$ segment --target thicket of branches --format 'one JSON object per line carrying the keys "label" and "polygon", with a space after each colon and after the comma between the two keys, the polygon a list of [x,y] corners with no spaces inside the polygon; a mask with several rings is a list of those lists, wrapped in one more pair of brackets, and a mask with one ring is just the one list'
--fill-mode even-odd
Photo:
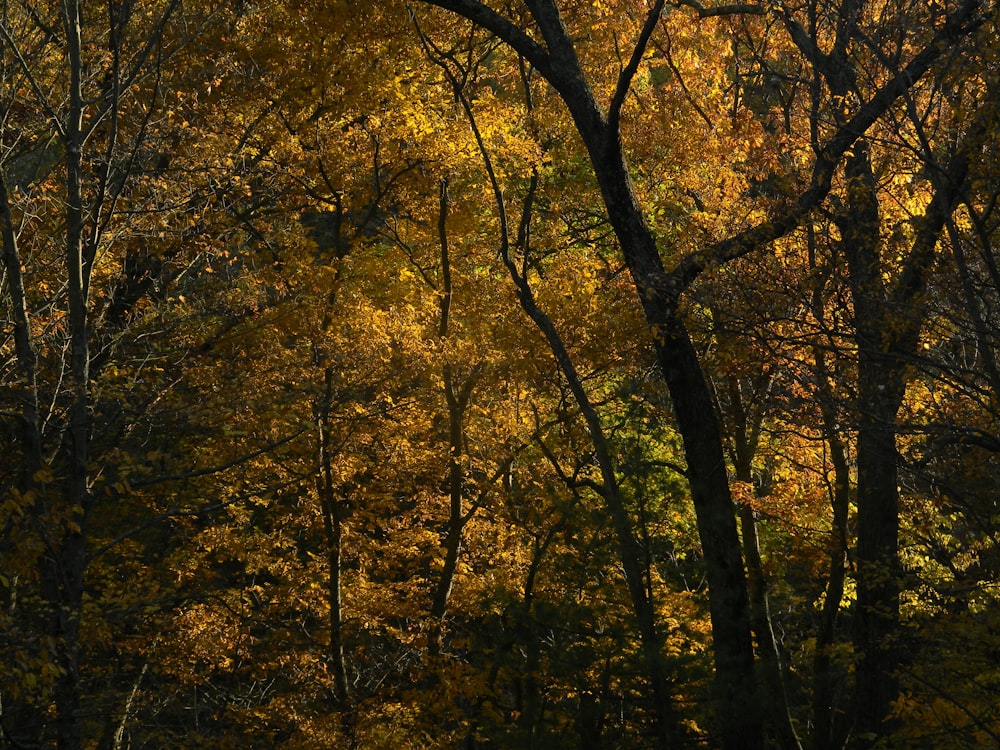
{"label": "thicket of branches", "polygon": [[950,748],[983,747],[1000,742],[1000,513],[997,490],[1000,448],[1000,311],[997,8],[984,0],[748,4],[439,0],[365,7],[350,1],[210,4],[6,2],[0,15],[0,226],[3,308],[0,336],[0,747],[120,750],[143,747]]}

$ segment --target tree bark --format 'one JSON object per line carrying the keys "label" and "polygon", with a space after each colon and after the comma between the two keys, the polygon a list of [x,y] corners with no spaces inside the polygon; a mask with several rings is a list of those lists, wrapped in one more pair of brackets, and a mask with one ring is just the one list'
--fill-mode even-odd
{"label": "tree bark", "polygon": [[59,674],[54,687],[56,738],[58,750],[78,750],[82,744],[82,721],[80,684],[80,617],[83,593],[86,526],[92,503],[88,486],[90,378],[90,364],[87,291],[89,268],[85,261],[82,154],[85,136],[83,129],[84,104],[82,86],[83,69],[80,6],[78,0],[70,0],[63,7],[69,71],[68,113],[64,124],[66,207],[65,261],[68,278],[68,319],[70,338],[69,407],[69,423],[66,459],[65,521],[58,540],[51,540],[51,551],[43,558],[41,578],[50,609],[49,634],[58,645]]}
{"label": "tree bark", "polygon": [[324,375],[324,392],[322,402],[317,405],[317,471],[316,482],[323,518],[326,539],[328,568],[327,577],[328,623],[330,632],[328,648],[328,658],[334,677],[334,696],[343,707],[351,700],[344,643],[344,627],[342,599],[342,565],[343,509],[333,484],[333,460],[330,430],[330,409],[332,405],[334,370],[327,364]]}
{"label": "tree bark", "polygon": [[921,301],[936,254],[937,241],[962,192],[968,171],[969,151],[984,126],[980,116],[968,130],[966,138],[934,185],[934,193],[919,223],[916,238],[890,289],[886,287],[880,255],[879,205],[868,143],[860,140],[846,166],[848,193],[845,209],[836,218],[842,236],[841,247],[848,261],[849,279],[854,304],[858,375],[857,502],[857,561],[858,569],[856,631],[856,720],[854,746],[865,747],[892,730],[891,709],[899,691],[898,668],[902,652],[898,634],[901,569],[899,559],[899,469],[896,418],[906,393],[908,363],[915,357],[926,308]]}

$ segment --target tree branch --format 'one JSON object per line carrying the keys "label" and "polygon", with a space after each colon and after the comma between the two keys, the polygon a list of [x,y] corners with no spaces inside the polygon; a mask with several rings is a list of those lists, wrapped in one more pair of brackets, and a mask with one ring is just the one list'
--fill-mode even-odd
{"label": "tree branch", "polygon": [[422,0],[427,4],[433,5],[461,16],[491,32],[531,62],[534,67],[544,74],[551,71],[551,58],[547,51],[520,28],[477,0]]}
{"label": "tree branch", "polygon": [[667,276],[666,285],[671,298],[675,300],[708,268],[742,257],[783,236],[797,227],[804,216],[823,201],[831,189],[833,175],[841,160],[855,142],[871,128],[895,102],[916,84],[950,45],[973,32],[985,23],[985,18],[977,13],[980,6],[979,0],[969,0],[943,27],[928,46],[913,58],[908,65],[887,83],[846,123],[826,142],[817,156],[809,186],[784,213],[714,244],[709,249],[688,254]]}
{"label": "tree branch", "polygon": [[748,14],[755,15],[762,15],[764,12],[764,6],[756,4],[737,4],[725,5],[714,7],[707,7],[697,0],[676,0],[676,7],[686,6],[695,10],[700,18],[705,18],[732,15]]}
{"label": "tree branch", "polygon": [[653,32],[661,16],[665,0],[656,0],[653,7],[649,12],[634,48],[630,61],[621,72],[609,105],[607,117],[608,121],[608,138],[617,138],[621,111],[632,82],[646,50]]}

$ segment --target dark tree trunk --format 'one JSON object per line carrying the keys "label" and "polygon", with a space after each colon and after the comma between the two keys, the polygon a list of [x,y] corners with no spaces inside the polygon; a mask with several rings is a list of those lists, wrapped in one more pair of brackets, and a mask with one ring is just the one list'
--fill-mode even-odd
{"label": "dark tree trunk", "polygon": [[[448,471],[447,482],[449,514],[444,545],[445,553],[442,570],[433,594],[430,613],[431,623],[429,650],[432,655],[437,655],[441,649],[446,611],[453,587],[462,547],[462,538],[467,519],[464,513],[465,480],[462,457],[465,451],[464,419],[477,378],[475,370],[460,387],[451,362],[446,362],[441,370],[448,415]],[[438,336],[442,341],[448,337],[453,291],[447,224],[449,205],[448,185],[446,179],[440,182],[438,226],[441,268],[441,280]]]}
{"label": "dark tree trunk", "polygon": [[926,309],[921,301],[936,254],[937,241],[963,189],[968,169],[969,151],[985,124],[979,116],[967,132],[967,139],[934,181],[934,194],[919,223],[915,241],[890,288],[883,277],[877,192],[868,143],[860,140],[846,166],[848,193],[845,211],[836,217],[848,266],[854,308],[858,369],[857,508],[857,564],[858,568],[856,630],[856,720],[854,745],[865,748],[892,730],[891,707],[899,691],[898,670],[901,654],[898,630],[901,574],[899,558],[899,479],[896,418],[905,396],[908,363],[915,358]]}
{"label": "dark tree trunk", "polygon": [[54,686],[56,740],[59,750],[78,750],[82,745],[82,721],[80,679],[80,624],[86,556],[85,534],[92,503],[88,483],[88,468],[90,441],[90,358],[88,321],[89,251],[84,242],[83,172],[82,151],[84,146],[82,77],[83,71],[80,9],[78,0],[65,3],[63,12],[67,42],[67,57],[70,78],[68,110],[65,124],[66,214],[66,269],[68,276],[68,319],[70,339],[69,406],[69,426],[65,452],[66,473],[64,498],[66,519],[42,562],[41,579],[50,611],[49,634],[58,646],[59,674]]}
{"label": "dark tree trunk", "polygon": [[881,244],[878,204],[868,145],[861,142],[846,166],[847,196],[844,211],[838,218],[842,248],[848,262],[858,354],[857,523],[857,602],[855,643],[858,654],[856,670],[856,737],[880,736],[886,729],[885,723],[898,690],[896,674],[898,651],[894,644],[899,609],[898,542],[898,483],[894,420],[904,392],[895,371],[901,366],[888,356],[885,326],[889,324],[880,257]]}
{"label": "dark tree trunk", "polygon": [[749,597],[735,515],[726,468],[721,433],[711,393],[684,325],[675,315],[667,316],[647,301],[647,319],[663,333],[655,341],[659,363],[669,389],[684,447],[690,485],[707,572],[716,674],[716,712],[722,735],[720,745],[725,748],[763,748],[762,714],[757,695],[751,634]]}
{"label": "dark tree trunk", "polygon": [[[818,347],[815,353],[815,369],[823,426],[834,472],[833,484],[829,491],[832,513],[832,520],[829,544],[829,570],[824,601],[816,634],[816,642],[813,663],[813,740],[816,750],[834,750],[842,746],[849,731],[849,724],[842,719],[838,720],[834,705],[836,689],[836,679],[831,651],[835,642],[837,621],[843,599],[848,561],[848,520],[851,480],[846,447],[840,433],[834,403],[834,398],[829,385],[824,353]],[[820,310],[816,319],[822,319]]]}
{"label": "dark tree trunk", "polygon": [[[888,403],[884,398],[879,402],[865,401],[866,406],[880,407],[864,417],[858,429],[857,553],[858,569],[857,593],[856,642],[859,658],[856,668],[857,692],[856,734],[860,737],[880,736],[891,728],[888,720],[892,703],[898,695],[899,644],[898,639],[900,581],[898,557],[899,502],[895,430],[892,425],[898,406]],[[874,367],[868,376],[880,374],[880,368]],[[871,363],[861,363],[862,370]]]}
{"label": "dark tree trunk", "polygon": [[344,707],[351,701],[344,641],[344,628],[342,598],[342,582],[343,562],[342,557],[344,508],[333,484],[333,460],[330,430],[330,411],[333,398],[333,388],[334,372],[332,367],[326,366],[324,376],[324,398],[315,409],[318,429],[317,442],[317,465],[316,486],[322,512],[326,539],[328,568],[327,579],[328,621],[330,632],[328,648],[328,660],[334,676],[334,693],[338,702]]}
{"label": "dark tree trunk", "polygon": [[471,376],[461,387],[456,387],[454,371],[449,363],[443,367],[443,380],[448,410],[449,437],[448,477],[447,481],[449,513],[444,545],[445,553],[441,574],[434,591],[431,608],[431,631],[429,645],[430,652],[435,655],[441,651],[444,621],[455,578],[462,547],[462,538],[467,519],[463,511],[464,487],[465,482],[462,458],[465,443],[464,424],[465,413],[475,384],[475,377]]}
{"label": "dark tree trunk", "polygon": [[678,308],[678,290],[669,287],[656,242],[635,197],[617,130],[602,116],[590,90],[581,79],[578,89],[562,92],[587,146],[602,196],[652,333],[660,370],[671,397],[687,463],[687,470],[707,572],[716,674],[716,712],[724,748],[747,750],[763,746],[763,725],[756,690],[748,592],[733,501],[731,495],[720,426],[710,388]]}

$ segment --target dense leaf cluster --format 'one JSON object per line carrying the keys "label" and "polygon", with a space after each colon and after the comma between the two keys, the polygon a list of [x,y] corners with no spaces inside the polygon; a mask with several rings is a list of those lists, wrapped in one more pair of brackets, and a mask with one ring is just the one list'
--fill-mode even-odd
{"label": "dense leaf cluster", "polygon": [[0,19],[0,456],[0,748],[645,748],[974,748],[1000,743],[1000,364],[998,9],[986,0],[740,4],[444,0],[367,4],[347,0],[217,3],[38,1],[5,3]]}

